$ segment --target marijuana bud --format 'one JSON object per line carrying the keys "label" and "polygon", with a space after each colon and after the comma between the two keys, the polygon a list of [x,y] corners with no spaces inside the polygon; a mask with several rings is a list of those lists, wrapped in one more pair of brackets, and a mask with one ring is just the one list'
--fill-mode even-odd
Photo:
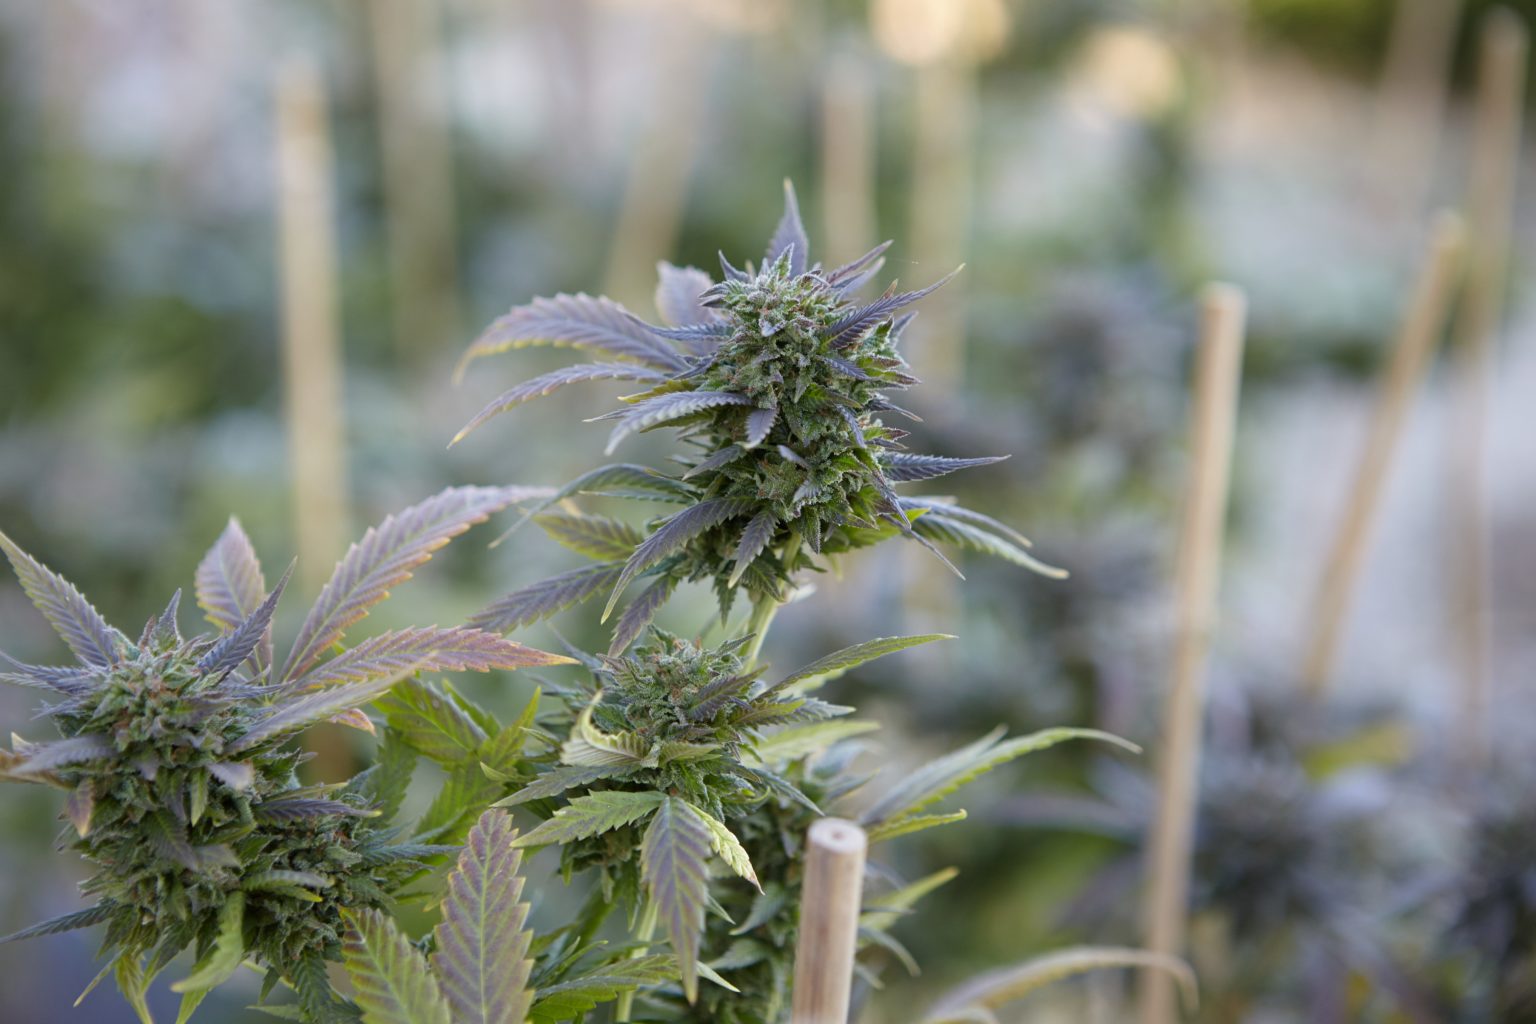
{"label": "marijuana bud", "polygon": [[268,591],[251,541],[234,519],[197,569],[196,597],[214,631],[187,639],[178,629],[179,591],[135,640],[109,625],[79,591],[0,533],[0,543],[29,597],[71,648],[77,664],[57,667],[25,665],[5,656],[4,680],[48,692],[57,699],[44,709],[63,737],[46,743],[15,740],[12,751],[0,753],[0,778],[63,788],[74,848],[95,870],[82,887],[94,906],[10,936],[18,938],[103,923],[117,984],[144,1020],[147,984],[189,946],[199,958],[190,975],[173,987],[185,995],[184,1014],[248,959],[296,987],[310,1018],[329,1019],[342,1009],[325,980],[324,960],[340,960],[346,926],[342,912],[385,907],[402,885],[450,847],[430,845],[433,835],[397,845],[387,819],[398,805],[381,773],[365,773],[342,785],[300,786],[295,771],[307,756],[288,742],[305,727],[328,720],[373,730],[361,707],[418,671],[513,669],[568,661],[474,629],[433,627],[388,631],[331,656],[349,628],[452,537],[526,494],[515,489],[458,488],[391,517],[352,547],[308,614],[285,662],[274,659],[272,621],[290,574]]}
{"label": "marijuana bud", "polygon": [[676,476],[623,464],[596,469],[559,491],[550,503],[579,494],[614,494],[682,505],[679,512],[652,523],[627,551],[604,546],[604,568],[548,581],[537,591],[520,591],[483,615],[478,625],[504,631],[609,590],[608,615],[628,585],[644,573],[652,582],[630,605],[615,632],[614,653],[636,640],[677,582],[709,581],[725,616],[739,587],[759,608],[782,602],[795,572],[825,567],[818,561],[901,534],[932,549],[937,541],[993,555],[1048,575],[1063,575],[1032,556],[1028,539],[996,520],[939,497],[901,496],[894,487],[997,461],[993,458],[949,458],[906,451],[907,432],[884,422],[889,414],[915,418],[887,396],[918,384],[897,349],[912,314],[902,311],[950,279],[911,292],[888,289],[871,303],[860,303],[853,295],[880,271],[889,242],[836,269],[812,264],[793,189],[786,182],[785,211],[758,267],[737,268],[721,255],[723,279],[717,283],[701,270],[661,263],[656,305],[666,325],[649,325],[610,300],[577,294],[536,300],[501,317],[470,347],[463,361],[520,347],[550,345],[590,350],[617,361],[564,368],[518,385],[491,402],[460,432],[455,442],[499,413],[572,382],[615,379],[641,382],[647,387],[598,420],[614,421],[608,452],[632,434],[671,425],[686,444]]}

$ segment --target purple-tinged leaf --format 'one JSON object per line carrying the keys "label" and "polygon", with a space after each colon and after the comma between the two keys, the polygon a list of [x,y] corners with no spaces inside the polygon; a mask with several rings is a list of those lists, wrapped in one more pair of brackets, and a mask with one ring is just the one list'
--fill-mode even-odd
{"label": "purple-tinged leaf", "polygon": [[1008,456],[967,458],[958,458],[897,452],[882,455],[881,462],[883,473],[893,482],[913,482],[937,478],[959,470],[990,464],[1004,460]]}
{"label": "purple-tinged leaf", "polygon": [[258,818],[275,822],[288,822],[341,816],[365,818],[375,816],[377,812],[355,806],[342,801],[312,797],[297,797],[293,798],[268,800],[254,806],[253,811]]}
{"label": "purple-tinged leaf", "polygon": [[0,679],[18,685],[37,688],[49,688],[68,695],[79,695],[89,691],[96,677],[94,670],[76,665],[66,666],[36,666],[20,662],[0,651],[0,660],[11,667],[11,672],[0,673]]}
{"label": "purple-tinged leaf", "polygon": [[79,764],[110,758],[116,754],[116,748],[111,739],[104,735],[86,734],[45,743],[27,743],[24,747],[18,746],[17,753],[23,755],[24,759],[9,769],[12,773],[22,775],[35,775]]}
{"label": "purple-tinged leaf", "polygon": [[462,428],[451,441],[449,447],[456,445],[473,431],[492,418],[534,398],[546,396],[568,384],[603,380],[626,380],[659,382],[668,378],[665,372],[633,364],[612,364],[592,363],[561,368],[523,382],[506,391],[489,403]]}
{"label": "purple-tinged leaf", "polygon": [[385,693],[401,679],[417,670],[420,666],[414,663],[393,675],[307,693],[294,699],[275,705],[242,736],[226,747],[226,753],[234,755],[284,737],[349,709],[363,705]]}
{"label": "purple-tinged leaf", "polygon": [[604,561],[626,559],[645,538],[635,527],[621,521],[604,516],[560,512],[540,514],[535,520],[552,538],[565,547],[595,560]]}
{"label": "purple-tinged leaf", "polygon": [[784,211],[765,252],[764,265],[770,266],[788,251],[790,258],[790,275],[797,277],[804,273],[808,265],[809,245],[807,234],[802,221],[794,188],[787,178],[784,183]]}
{"label": "purple-tinged leaf", "polygon": [[827,355],[823,355],[818,357],[841,374],[857,380],[868,382],[875,379],[853,363],[839,357]]}
{"label": "purple-tinged leaf", "polygon": [[1040,561],[1021,546],[1004,537],[967,522],[942,514],[943,505],[934,505],[927,513],[912,521],[912,529],[918,538],[951,544],[961,548],[1000,558],[1049,578],[1061,579],[1069,576],[1066,571]]}
{"label": "purple-tinged leaf", "polygon": [[28,597],[83,664],[99,668],[110,666],[119,660],[128,639],[107,623],[77,588],[26,553],[1,531],[0,543]]}
{"label": "purple-tinged leaf", "polygon": [[348,927],[342,953],[343,962],[355,989],[354,998],[361,1010],[364,1024],[451,1024],[452,1017],[449,1005],[423,954],[415,948],[389,917],[377,910],[366,909],[358,911],[343,910],[342,915]]}
{"label": "purple-tinged leaf", "polygon": [[743,532],[736,549],[734,557],[734,568],[726,586],[734,588],[748,568],[769,544],[778,527],[778,516],[770,509],[766,509],[752,519]]}
{"label": "purple-tinged leaf", "polygon": [[617,657],[636,640],[655,617],[677,586],[677,581],[668,575],[657,579],[626,606],[615,626],[608,653],[610,657]]}
{"label": "purple-tinged leaf", "polygon": [[448,489],[387,519],[367,531],[361,541],[352,545],[301,626],[297,640],[278,681],[290,680],[309,669],[327,649],[340,640],[348,627],[365,617],[369,608],[389,597],[391,588],[411,578],[412,570],[429,560],[437,550],[475,524],[515,502],[545,492],[513,487],[492,488],[460,487]]}
{"label": "purple-tinged leaf", "polygon": [[998,520],[967,508],[955,504],[950,500],[931,497],[914,497],[904,501],[904,505],[910,502],[926,510],[927,514],[936,514],[945,519],[961,521],[999,535],[1021,547],[1028,548],[1034,547],[1032,542],[1022,534]]}
{"label": "purple-tinged leaf", "polygon": [[233,671],[249,658],[254,659],[259,646],[270,650],[272,623],[275,610],[295,566],[291,563],[271,593],[246,619],[221,636],[215,644],[198,662],[198,671],[206,675],[223,676]]}
{"label": "purple-tinged leaf", "polygon": [[705,824],[687,802],[668,796],[658,809],[642,840],[641,855],[642,881],[668,936],[676,957],[686,998],[691,1004],[697,998],[697,961],[707,902],[712,837]]}
{"label": "purple-tinged leaf", "polygon": [[177,589],[163,611],[152,620],[152,626],[146,630],[146,639],[159,647],[166,647],[182,642],[177,619],[182,591]]}
{"label": "purple-tinged leaf", "polygon": [[777,419],[779,411],[777,405],[766,408],[754,409],[747,417],[745,428],[745,440],[744,447],[748,449],[754,448],[763,443]]}
{"label": "purple-tinged leaf", "polygon": [[[268,593],[261,567],[253,546],[237,519],[232,517],[221,535],[199,564],[195,578],[195,590],[198,602],[209,622],[221,632],[233,630],[257,611]],[[253,659],[256,673],[263,671],[273,661],[269,635],[257,647]]]}
{"label": "purple-tinged leaf", "polygon": [[728,280],[741,282],[748,280],[748,274],[732,265],[721,250],[718,254],[718,258],[721,265],[723,275]]}
{"label": "purple-tinged leaf", "polygon": [[938,281],[920,290],[897,293],[889,291],[874,302],[851,312],[825,329],[823,335],[835,348],[846,348],[858,342],[880,323],[891,318],[895,311],[921,299],[946,283],[963,269],[963,265]]}
{"label": "purple-tinged leaf", "polygon": [[538,651],[492,633],[472,628],[415,627],[381,634],[366,640],[289,683],[293,690],[313,690],[365,681],[382,676],[397,675],[408,667],[415,671],[484,671],[574,663],[571,658]]}
{"label": "purple-tinged leaf", "polygon": [[495,602],[468,620],[470,626],[498,633],[504,633],[551,616],[569,607],[587,600],[613,585],[622,574],[623,564],[608,563],[588,566],[550,578],[520,589]]}
{"label": "purple-tinged leaf", "polygon": [[687,480],[703,473],[713,471],[733,462],[746,454],[748,450],[740,445],[733,444],[718,450],[687,470],[683,475],[682,479]]}
{"label": "purple-tinged leaf", "polygon": [[507,812],[488,809],[471,829],[455,868],[449,873],[442,908],[443,918],[434,931],[435,949],[430,961],[457,1024],[523,1024],[529,1015],[534,993],[527,987],[533,964],[529,955],[532,933],[525,927],[530,905],[521,901],[524,883],[520,873],[522,853],[512,845],[518,836]]}
{"label": "purple-tinged leaf", "polygon": [[603,615],[604,622],[611,613],[618,598],[627,585],[635,576],[682,546],[695,536],[736,516],[742,515],[753,509],[754,503],[748,499],[734,498],[716,498],[697,503],[669,518],[637,549],[623,568]]}
{"label": "purple-tinged leaf", "polygon": [[110,902],[104,902],[95,906],[56,917],[30,926],[0,938],[0,944],[66,932],[92,926],[108,919],[117,907]]}
{"label": "purple-tinged leaf", "polygon": [[[729,323],[722,321],[692,324],[675,327],[653,325],[637,317],[631,317],[636,325],[659,337],[677,341],[688,342],[695,355],[704,355],[717,346],[720,341],[733,335],[734,329]],[[697,375],[701,368],[693,367],[689,371],[671,379],[686,379]]]}
{"label": "purple-tinged leaf", "polygon": [[611,454],[624,439],[630,435],[713,408],[736,405],[752,405],[752,400],[743,395],[730,392],[706,391],[691,391],[664,394],[642,401],[628,408],[595,419],[619,419],[610,435],[604,454]]}
{"label": "purple-tinged leaf", "polygon": [[723,320],[720,314],[702,305],[702,296],[715,284],[706,272],[692,266],[678,267],[666,261],[660,261],[657,266],[659,279],[655,295],[655,305],[662,320],[669,326],[676,327],[719,322]]}
{"label": "purple-tinged leaf", "polygon": [[849,282],[865,277],[860,273],[873,264],[876,270],[884,263],[883,256],[894,242],[887,240],[866,253],[862,256],[827,273],[827,283],[839,291],[846,292],[850,287]]}
{"label": "purple-tinged leaf", "polygon": [[862,426],[857,415],[852,410],[838,404],[835,408],[850,429],[857,447],[862,449],[867,447],[867,443]]}
{"label": "purple-tinged leaf", "polygon": [[531,346],[567,347],[592,351],[665,371],[685,370],[686,364],[680,355],[649,332],[636,326],[623,306],[606,298],[564,293],[551,297],[536,298],[528,304],[516,307],[495,321],[470,347],[460,361],[455,376],[460,378],[469,363],[480,357]]}
{"label": "purple-tinged leaf", "polygon": [[934,641],[956,639],[952,634],[925,634],[920,635],[878,638],[863,642],[841,649],[797,670],[769,688],[765,693],[781,692],[797,684],[822,677],[833,678],[854,667],[887,655]]}

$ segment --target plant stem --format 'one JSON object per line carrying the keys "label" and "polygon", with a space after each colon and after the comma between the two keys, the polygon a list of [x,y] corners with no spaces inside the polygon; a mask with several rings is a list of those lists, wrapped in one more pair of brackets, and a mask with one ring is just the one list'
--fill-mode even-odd
{"label": "plant stem", "polygon": [[[658,911],[654,901],[647,900],[636,929],[635,937],[639,942],[648,944],[653,937],[658,921]],[[615,1020],[621,1024],[630,1021],[635,992],[631,990],[623,993],[617,998]],[[643,954],[645,946],[632,951],[628,958],[635,958]]]}
{"label": "plant stem", "polygon": [[[771,597],[766,597],[754,603],[752,615],[747,625],[747,631],[754,636],[745,655],[745,662],[749,669],[755,666],[768,631],[779,607],[784,603]],[[802,543],[802,536],[798,527],[793,527],[784,549],[781,562],[787,575],[791,574]]]}

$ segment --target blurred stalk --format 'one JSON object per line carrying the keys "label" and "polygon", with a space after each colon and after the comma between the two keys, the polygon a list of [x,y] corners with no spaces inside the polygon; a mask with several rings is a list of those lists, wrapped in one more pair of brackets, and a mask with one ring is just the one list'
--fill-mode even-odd
{"label": "blurred stalk", "polygon": [[441,26],[437,0],[371,0],[369,7],[382,152],[390,296],[396,347],[403,362],[419,363],[443,346],[457,344],[460,325],[451,138],[441,79]]}
{"label": "blurred stalk", "polygon": [[1480,761],[1485,751],[1489,679],[1490,617],[1487,518],[1484,472],[1491,364],[1505,303],[1510,254],[1514,196],[1521,135],[1528,40],[1525,23],[1509,9],[1497,8],[1484,17],[1480,30],[1478,94],[1467,184],[1469,238],[1465,292],[1452,333],[1456,359],[1448,481],[1451,506],[1453,629],[1462,690],[1457,731],[1459,752],[1470,762]]}
{"label": "blurred stalk", "polygon": [[1377,91],[1371,147],[1375,162],[1369,186],[1372,199],[1383,204],[1385,213],[1394,219],[1417,220],[1431,185],[1448,90],[1450,66],[1463,0],[1397,0]]}
{"label": "blurred stalk", "polygon": [[[948,55],[914,70],[912,191],[910,196],[911,252],[922,254],[925,264],[919,271],[925,285],[963,262],[969,245],[973,203],[974,154],[978,100],[977,70],[973,62],[961,55]],[[922,314],[907,332],[914,337],[909,353],[916,372],[937,396],[950,396],[962,385],[965,362],[965,282],[963,276],[925,300]]]}
{"label": "blurred stalk", "polygon": [[1313,618],[1302,674],[1304,689],[1314,699],[1323,695],[1336,655],[1339,639],[1361,567],[1388,470],[1412,401],[1419,391],[1444,329],[1459,278],[1465,231],[1460,216],[1444,210],[1437,217],[1385,371],[1368,434],[1337,535],[1324,564],[1324,573],[1312,608]]}
{"label": "blurred stalk", "polygon": [[324,584],[336,559],[344,552],[349,528],[344,422],[343,374],[337,289],[337,257],[332,148],[321,79],[312,62],[292,57],[281,66],[277,79],[277,187],[282,327],[282,363],[287,431],[292,469],[292,493],[300,584],[311,594]]}
{"label": "blurred stalk", "polygon": [[682,223],[688,186],[704,127],[709,59],[711,55],[710,34],[700,20],[675,7],[656,19],[666,27],[659,33],[664,42],[652,52],[659,80],[654,101],[645,106],[651,117],[639,132],[620,207],[606,271],[605,294],[635,309],[648,309],[655,282],[655,260],[674,254]]}
{"label": "blurred stalk", "polygon": [[[1214,629],[1244,340],[1245,300],[1242,292],[1227,284],[1208,285],[1202,300],[1202,328],[1196,363],[1191,427],[1190,470],[1176,569],[1173,656],[1159,750],[1157,811],[1148,841],[1147,880],[1143,910],[1148,951],[1181,957],[1186,941],[1190,876],[1206,694],[1207,657]],[[1139,992],[1141,1024],[1172,1024],[1176,1017],[1176,993],[1173,978],[1159,971],[1142,975]]]}
{"label": "blurred stalk", "polygon": [[822,263],[833,266],[852,261],[878,242],[875,200],[876,144],[872,74],[863,53],[850,48],[833,56],[826,67],[823,81],[821,138],[822,218],[825,229]]}

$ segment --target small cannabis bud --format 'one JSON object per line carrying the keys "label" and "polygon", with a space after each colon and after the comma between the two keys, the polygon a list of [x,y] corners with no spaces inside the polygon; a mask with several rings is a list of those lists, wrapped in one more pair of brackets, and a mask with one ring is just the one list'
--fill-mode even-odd
{"label": "small cannabis bud", "polygon": [[198,567],[195,594],[214,632],[185,638],[178,625],[179,592],[134,640],[108,624],[79,592],[0,533],[0,543],[29,597],[70,647],[78,663],[59,667],[30,666],[6,657],[4,680],[50,692],[58,699],[43,709],[63,738],[42,742],[15,740],[13,751],[0,752],[0,778],[63,788],[74,847],[95,869],[83,886],[95,905],[13,935],[12,939],[103,923],[117,985],[146,1022],[146,987],[182,949],[193,947],[199,958],[190,975],[173,987],[185,995],[184,1014],[248,959],[297,989],[309,1017],[328,1021],[344,1010],[330,991],[323,962],[341,958],[344,909],[357,913],[384,906],[429,858],[450,850],[431,841],[456,838],[442,830],[396,846],[387,823],[399,803],[386,776],[368,772],[343,785],[300,787],[294,773],[306,756],[288,742],[306,727],[327,720],[374,730],[361,708],[415,672],[508,669],[570,661],[474,629],[429,627],[388,631],[335,654],[347,630],[452,538],[528,493],[514,488],[455,488],[386,520],[350,549],[304,620],[287,658],[275,660],[271,623],[289,573],[268,592],[260,563],[245,532],[234,519]]}
{"label": "small cannabis bud", "polygon": [[503,631],[609,590],[607,617],[628,585],[643,573],[653,578],[616,631],[612,654],[634,641],[678,582],[703,580],[715,587],[723,617],[742,585],[761,614],[784,599],[796,571],[823,567],[817,560],[901,534],[930,547],[938,541],[997,556],[1051,576],[1063,575],[1031,556],[1027,539],[995,520],[941,498],[898,496],[895,484],[928,480],[997,458],[959,459],[909,453],[901,443],[907,432],[884,424],[884,414],[910,415],[886,396],[917,384],[896,348],[911,314],[897,314],[948,280],[914,291],[889,290],[866,305],[852,296],[881,269],[889,241],[850,263],[828,271],[813,263],[793,190],[786,181],[785,210],[759,268],[736,269],[721,255],[724,280],[716,284],[704,271],[661,263],[656,305],[667,326],[650,326],[610,300],[579,294],[537,299],[502,316],[470,347],[463,360],[539,344],[587,349],[617,361],[563,368],[518,385],[491,402],[459,434],[456,441],[499,413],[572,382],[632,379],[648,386],[602,419],[615,421],[607,451],[632,434],[665,426],[678,428],[687,447],[675,477],[628,464],[602,466],[561,489],[549,504],[579,494],[608,494],[683,505],[643,535],[612,534],[600,550],[605,565],[540,584],[538,592],[512,595],[509,610],[487,614],[479,624]]}

